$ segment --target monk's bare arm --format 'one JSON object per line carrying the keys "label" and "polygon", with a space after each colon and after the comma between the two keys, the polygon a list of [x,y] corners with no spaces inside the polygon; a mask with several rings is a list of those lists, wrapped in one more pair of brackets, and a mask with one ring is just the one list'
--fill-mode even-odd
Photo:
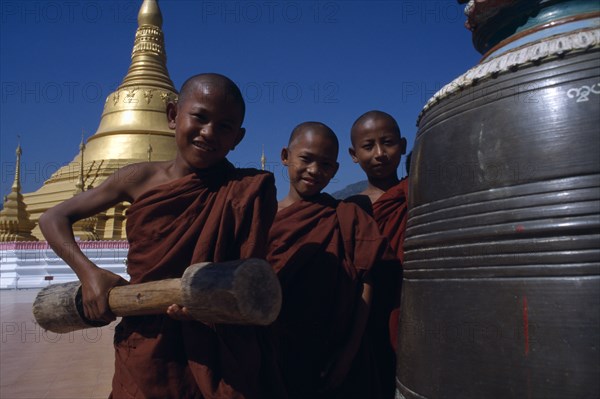
{"label": "monk's bare arm", "polygon": [[368,276],[363,283],[362,295],[359,300],[352,330],[346,343],[336,358],[331,360],[330,365],[322,374],[325,379],[324,390],[330,390],[335,388],[343,382],[352,365],[352,363],[359,349],[366,327],[370,312],[372,300],[372,285],[371,280]]}
{"label": "monk's bare arm", "polygon": [[110,321],[114,319],[108,308],[108,292],[113,286],[128,283],[119,276],[97,266],[86,257],[80,249],[74,238],[72,224],[81,219],[92,216],[113,206],[122,201],[132,201],[132,193],[135,194],[144,180],[145,170],[138,164],[122,168],[97,187],[81,193],[74,197],[46,211],[40,218],[39,224],[43,234],[51,247],[75,272],[82,284],[83,303],[85,316],[92,320],[99,320]]}

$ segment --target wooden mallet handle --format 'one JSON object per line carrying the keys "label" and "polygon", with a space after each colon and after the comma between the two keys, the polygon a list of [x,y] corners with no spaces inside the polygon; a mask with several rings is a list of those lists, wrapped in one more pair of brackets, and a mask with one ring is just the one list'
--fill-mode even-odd
{"label": "wooden mallet handle", "polygon": [[[281,288],[277,277],[271,267],[266,261],[258,259],[249,259],[217,263],[199,263],[188,267],[181,278],[114,287],[109,294],[109,307],[115,316],[128,316],[158,314],[165,314],[167,307],[173,303],[185,306],[194,319],[209,323],[258,325],[268,325],[276,319],[281,307]],[[80,329],[104,325],[104,323],[87,320],[83,314],[81,299],[81,286],[79,282],[71,282],[62,284],[50,285],[39,292],[33,306],[33,313],[38,323],[42,328],[58,333],[65,333]]]}

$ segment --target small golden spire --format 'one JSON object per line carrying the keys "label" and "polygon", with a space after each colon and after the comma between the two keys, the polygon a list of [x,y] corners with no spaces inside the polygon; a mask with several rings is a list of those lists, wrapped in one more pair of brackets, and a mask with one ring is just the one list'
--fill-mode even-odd
{"label": "small golden spire", "polygon": [[16,151],[16,159],[15,172],[15,176],[11,189],[14,192],[20,192],[21,188],[20,179],[20,166],[22,151],[20,144],[20,137],[21,136],[17,135],[17,139],[18,143]]}
{"label": "small golden spire", "polygon": [[[95,230],[95,227],[98,220],[96,216],[81,219],[75,222],[72,226],[74,236],[81,240],[87,241],[90,240],[98,240],[99,238]],[[84,155],[86,147],[84,139],[84,131],[82,128],[82,138],[79,146],[80,152],[80,169],[78,181],[74,195],[81,193],[85,190],[84,179]]]}
{"label": "small golden spire", "polygon": [[148,162],[151,162],[151,155],[153,151],[151,144],[151,137],[149,133],[148,136],[148,146],[147,150],[148,158]]}
{"label": "small golden spire", "polygon": [[82,127],[81,139],[79,147],[80,151],[82,151],[82,153],[85,149],[84,135],[85,133],[84,129]]}
{"label": "small golden spire", "polygon": [[82,129],[81,141],[79,146],[80,152],[80,170],[79,175],[78,182],[76,185],[76,189],[75,194],[80,193],[84,191],[84,152],[86,147],[84,141],[84,130]]}
{"label": "small golden spire", "polygon": [[264,144],[263,143],[262,148],[261,163],[261,170],[263,170],[264,172],[266,165],[266,157],[264,151]]}
{"label": "small golden spire", "polygon": [[20,145],[20,138],[18,135],[18,142],[16,154],[15,178],[11,189],[11,193],[4,197],[4,208],[0,213],[0,242],[15,241],[37,241],[37,239],[30,234],[35,225],[30,219],[21,193],[20,176],[20,166],[22,151]]}

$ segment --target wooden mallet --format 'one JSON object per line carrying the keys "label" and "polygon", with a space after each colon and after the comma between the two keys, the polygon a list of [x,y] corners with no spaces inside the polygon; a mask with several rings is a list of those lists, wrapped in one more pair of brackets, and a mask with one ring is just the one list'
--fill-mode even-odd
{"label": "wooden mallet", "polygon": [[[216,263],[200,263],[189,266],[180,278],[114,287],[109,294],[109,308],[117,316],[128,316],[158,314],[165,314],[169,305],[176,304],[185,306],[194,319],[209,323],[256,325],[267,325],[273,322],[279,314],[282,299],[281,288],[277,277],[272,268],[266,261],[258,259],[248,259]],[[81,296],[81,285],[79,281],[50,285],[39,292],[33,305],[33,313],[37,322],[42,328],[57,333],[66,333],[81,329],[102,326],[107,323],[87,320],[84,315]]]}

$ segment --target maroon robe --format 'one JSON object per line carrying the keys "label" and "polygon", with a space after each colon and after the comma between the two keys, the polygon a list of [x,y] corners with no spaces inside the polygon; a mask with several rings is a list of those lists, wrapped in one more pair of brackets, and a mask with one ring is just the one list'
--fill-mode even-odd
{"label": "maroon robe", "polygon": [[[378,224],[382,234],[389,239],[390,246],[395,253],[398,259],[404,262],[404,253],[403,246],[405,237],[408,212],[407,206],[408,194],[408,178],[405,178],[396,185],[387,191],[378,199],[373,204],[373,216]],[[398,286],[395,304],[390,316],[390,337],[395,353],[397,350],[398,329],[400,306],[400,291],[401,279],[398,279]]]}
{"label": "maroon robe", "polygon": [[[130,245],[128,257],[128,270],[132,284],[168,278],[179,278],[188,265],[203,261],[217,262],[250,257],[265,258],[268,231],[276,212],[276,201],[273,175],[251,169],[236,169],[226,160],[214,167],[155,187],[140,196],[128,209],[127,234]],[[125,317],[117,327],[115,333],[116,354],[112,396],[116,399],[127,398],[220,398],[245,398],[260,399],[280,396],[264,391],[264,378],[270,378],[265,351],[261,346],[265,341],[264,330],[258,327],[222,325],[209,325],[194,321],[179,322],[164,315],[155,316]]]}
{"label": "maroon robe", "polygon": [[373,357],[368,347],[368,340],[364,339],[345,382],[333,392],[318,393],[323,384],[320,375],[332,358],[341,350],[353,327],[357,305],[361,297],[363,281],[376,260],[387,250],[387,242],[381,235],[373,219],[354,204],[342,203],[323,193],[310,201],[301,200],[278,212],[269,235],[269,254],[267,259],[278,273],[283,293],[283,306],[277,322],[281,371],[290,397],[295,399],[342,398],[379,398],[379,384]]}
{"label": "maroon robe", "polygon": [[[381,260],[373,275],[373,282],[375,289],[373,308],[369,322],[369,331],[373,341],[374,351],[379,366],[382,388],[385,398],[395,398],[395,379],[399,316],[402,274],[401,263]],[[405,178],[383,194],[372,204],[366,195],[355,195],[347,200],[356,203],[373,216],[378,225],[381,232],[389,241],[390,246],[397,259],[403,262],[404,258],[403,246],[406,228],[407,210],[408,178]]]}
{"label": "maroon robe", "polygon": [[406,225],[408,213],[407,207],[408,193],[408,178],[405,178],[381,195],[372,205],[374,219],[376,220],[383,235],[388,238],[391,247],[394,251],[399,259],[404,263],[404,252],[403,247],[406,229]]}

